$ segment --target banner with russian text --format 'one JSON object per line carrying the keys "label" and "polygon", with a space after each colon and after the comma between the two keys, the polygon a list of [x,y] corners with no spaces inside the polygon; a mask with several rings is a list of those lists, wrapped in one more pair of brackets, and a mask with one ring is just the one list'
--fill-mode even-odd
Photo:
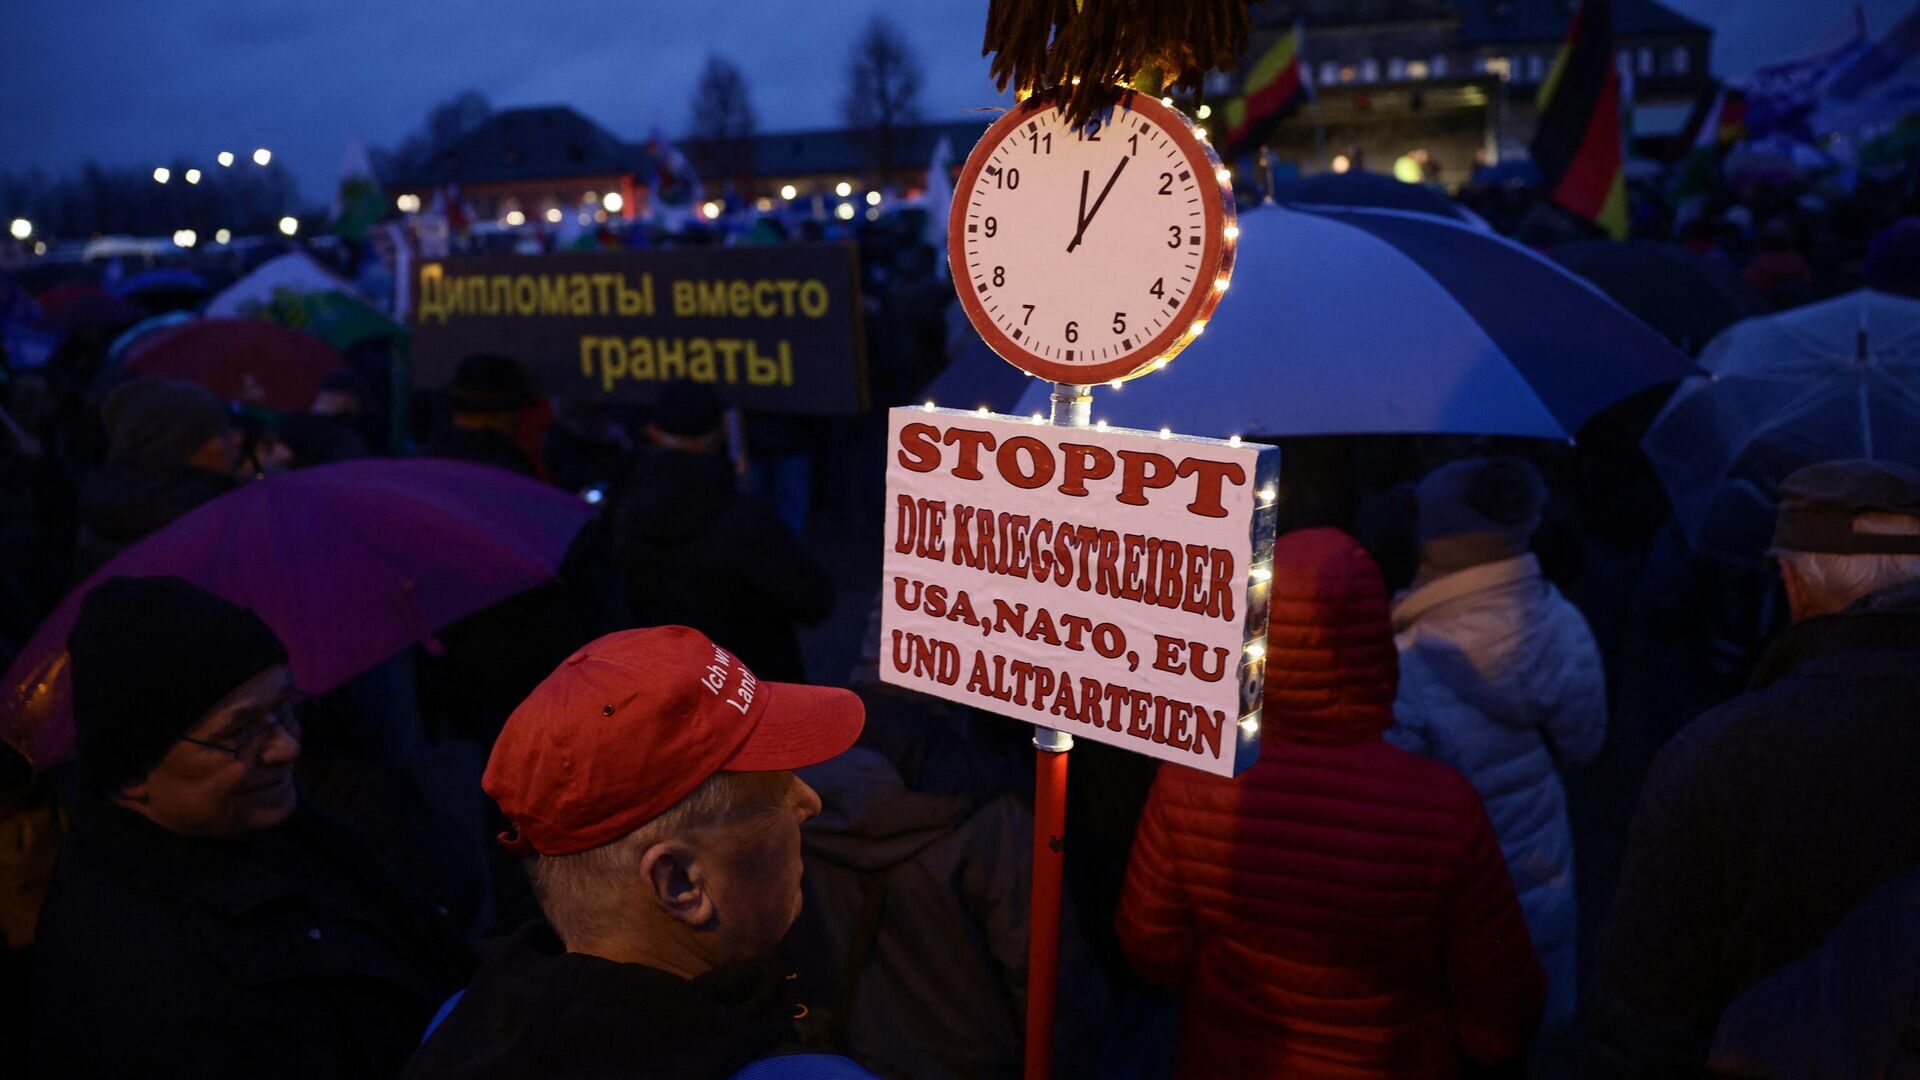
{"label": "banner with russian text", "polygon": [[753,248],[706,248],[556,255],[451,257],[419,263],[412,324],[416,386],[445,386],[462,356],[482,352],[508,355],[521,362],[542,392],[561,400],[604,399],[649,403],[669,381],[709,382],[727,403],[768,412],[815,415],[851,415],[867,407],[855,248],[841,244],[796,244]]}
{"label": "banner with russian text", "polygon": [[1270,446],[1117,429],[1060,427],[1004,416],[942,409],[901,408],[890,411],[880,673],[885,682],[1213,773],[1233,776],[1257,759],[1279,452]]}

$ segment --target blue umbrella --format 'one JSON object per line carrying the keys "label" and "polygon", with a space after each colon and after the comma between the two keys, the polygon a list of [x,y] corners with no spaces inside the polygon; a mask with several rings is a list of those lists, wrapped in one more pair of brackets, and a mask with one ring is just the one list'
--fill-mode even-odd
{"label": "blue umbrella", "polygon": [[123,298],[133,298],[145,293],[209,293],[213,290],[207,280],[199,274],[181,268],[161,267],[138,272],[108,286],[113,295]]}
{"label": "blue umbrella", "polygon": [[1471,221],[1465,208],[1454,202],[1442,190],[1423,184],[1407,183],[1385,174],[1353,170],[1343,173],[1328,172],[1278,183],[1274,193],[1275,202],[1306,207],[1360,207],[1424,213]]}
{"label": "blue umbrella", "polygon": [[[1483,230],[1426,215],[1377,210],[1304,212],[1271,207],[1243,214],[1231,290],[1200,338],[1167,367],[1115,390],[1097,390],[1093,416],[1124,427],[1173,430],[1199,436],[1454,433],[1569,439],[1593,413],[1642,389],[1681,378],[1695,369],[1683,353],[1585,281],[1528,249]],[[1030,385],[1017,412],[1045,409],[1048,386]]]}

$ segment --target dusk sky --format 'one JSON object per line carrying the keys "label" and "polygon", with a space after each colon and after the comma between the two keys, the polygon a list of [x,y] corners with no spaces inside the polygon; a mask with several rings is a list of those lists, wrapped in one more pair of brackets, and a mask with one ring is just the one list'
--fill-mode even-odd
{"label": "dusk sky", "polygon": [[[622,137],[637,140],[657,125],[673,136],[685,131],[695,75],[710,51],[731,57],[747,74],[762,131],[838,125],[850,43],[869,15],[882,10],[903,27],[926,69],[923,112],[934,119],[998,102],[979,51],[987,0],[920,0],[899,4],[727,0],[723,3],[526,3],[520,0],[161,0],[5,0],[0,5],[0,42],[7,43],[0,92],[0,171],[37,167],[60,173],[88,160],[145,167],[185,157],[210,167],[217,151],[270,147],[315,202],[328,196],[350,139],[375,147],[393,145],[420,124],[430,106],[463,89],[479,89],[498,107],[568,103]],[[1836,36],[1852,10],[1843,0],[1665,0],[1672,7],[1715,28],[1714,66],[1721,75],[1738,78],[1760,64],[1799,55]],[[1866,0],[1868,30],[1880,34],[1916,0]]]}

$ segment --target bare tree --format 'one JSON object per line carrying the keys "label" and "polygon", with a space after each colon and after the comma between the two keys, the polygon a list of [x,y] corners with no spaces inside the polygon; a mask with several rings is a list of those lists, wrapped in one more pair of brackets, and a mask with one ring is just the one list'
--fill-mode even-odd
{"label": "bare tree", "polygon": [[703,171],[742,185],[752,170],[751,145],[756,129],[756,118],[746,80],[740,69],[728,59],[711,53],[698,79],[691,104],[691,134],[698,143],[697,165]]}
{"label": "bare tree", "polygon": [[376,171],[389,178],[400,176],[410,179],[431,171],[438,158],[459,139],[485,122],[493,115],[493,109],[485,94],[468,89],[442,101],[431,109],[421,128],[392,150],[371,154]]}
{"label": "bare tree", "polygon": [[882,15],[874,15],[856,42],[849,66],[847,95],[843,102],[843,114],[850,127],[864,132],[870,154],[883,184],[892,173],[903,128],[916,124],[920,120],[919,95],[923,80],[920,62],[900,29]]}

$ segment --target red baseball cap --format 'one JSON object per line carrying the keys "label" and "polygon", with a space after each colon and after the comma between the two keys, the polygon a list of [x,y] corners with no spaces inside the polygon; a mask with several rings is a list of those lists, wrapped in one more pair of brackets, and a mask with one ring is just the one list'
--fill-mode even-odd
{"label": "red baseball cap", "polygon": [[512,713],[494,746],[481,784],[514,826],[500,841],[516,854],[564,855],[610,843],[663,813],[718,771],[781,771],[819,763],[850,748],[864,725],[864,707],[857,695],[843,689],[758,681],[744,664],[696,630],[675,626],[624,631],[598,639],[567,659]]}

